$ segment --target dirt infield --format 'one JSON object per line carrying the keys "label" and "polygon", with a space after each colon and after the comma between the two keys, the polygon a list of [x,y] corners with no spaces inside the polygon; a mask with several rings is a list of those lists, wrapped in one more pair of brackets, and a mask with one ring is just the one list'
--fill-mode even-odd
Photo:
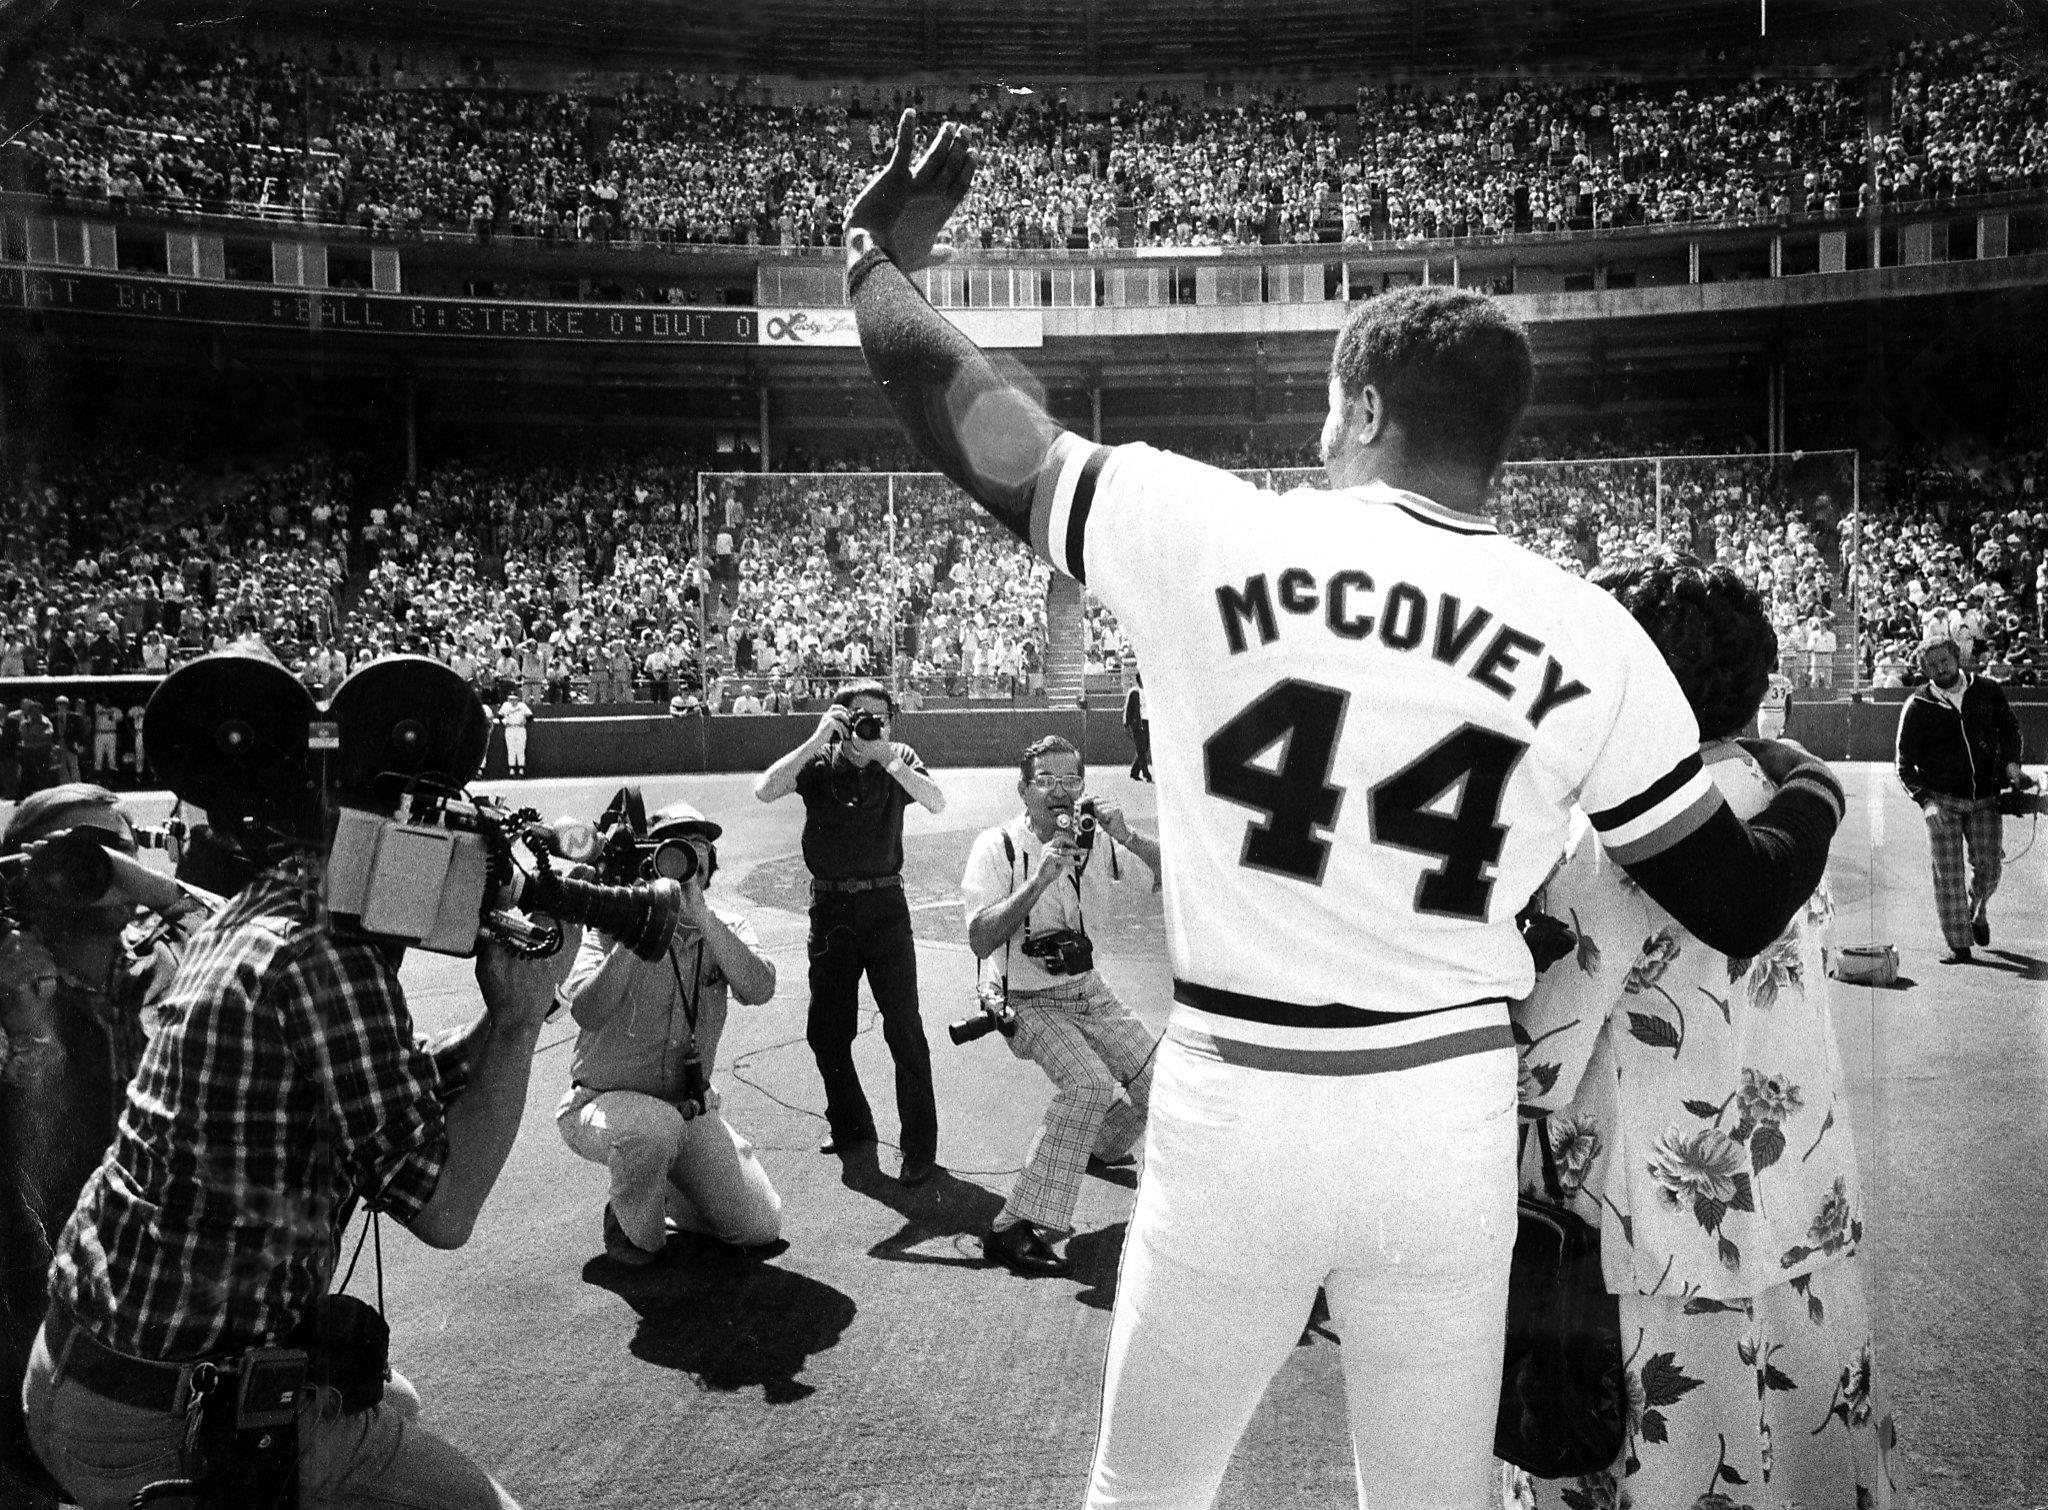
{"label": "dirt infield", "polygon": [[[1100,1366],[1133,1178],[1086,1182],[1070,1279],[1028,1281],[982,1264],[976,1235],[998,1207],[1051,1090],[995,1037],[955,1050],[942,1027],[968,1007],[973,977],[954,892],[972,834],[1014,810],[1014,772],[940,771],[951,805],[938,819],[911,810],[906,885],[918,924],[922,998],[936,1066],[944,1175],[913,1191],[895,1183],[896,1149],[847,1165],[819,1155],[821,1094],[803,1037],[806,951],[798,802],[760,807],[742,777],[646,779],[649,805],[684,794],[726,826],[715,896],[746,911],[781,973],[779,994],[763,1008],[734,1008],[716,1074],[729,1120],[755,1142],[785,1203],[786,1247],[759,1262],[680,1242],[653,1268],[629,1272],[604,1257],[598,1231],[606,1176],[568,1151],[550,1123],[567,1078],[569,1024],[544,1033],[522,1137],[467,1249],[434,1253],[393,1229],[384,1240],[394,1362],[423,1392],[426,1420],[486,1464],[526,1507],[986,1507],[1078,1505],[1095,1424]],[[1907,1504],[1931,1510],[2048,1506],[2048,1448],[2043,1442],[2048,1297],[2040,1248],[2048,1136],[2048,927],[2042,922],[2047,845],[2018,858],[1993,909],[1994,947],[1976,967],[1941,967],[1920,818],[1883,767],[1848,766],[1851,813],[1833,864],[1840,943],[1886,938],[1901,945],[1904,978],[1891,990],[1832,986],[1867,1194],[1880,1379],[1899,1422],[1899,1475]],[[1230,1472],[1220,1504],[1245,1510],[1355,1505],[1335,1338],[1312,1332],[1274,1383]],[[1112,918],[1092,919],[1106,976],[1149,1023],[1163,1022],[1169,991],[1157,903],[1141,866],[1129,861],[1135,883]],[[413,955],[404,974],[422,1028],[448,1026],[476,1010],[467,963]],[[553,813],[596,815],[617,783],[584,781],[493,786]],[[887,1141],[894,1125],[886,1054],[867,1008],[858,1054]],[[1150,828],[1153,790],[1105,773],[1097,783]],[[2008,823],[2009,852],[2030,835]]]}

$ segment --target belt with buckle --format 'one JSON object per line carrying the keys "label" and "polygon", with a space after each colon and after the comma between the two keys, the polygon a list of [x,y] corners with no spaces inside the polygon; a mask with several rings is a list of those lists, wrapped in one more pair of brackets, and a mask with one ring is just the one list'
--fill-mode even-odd
{"label": "belt with buckle", "polygon": [[[232,1374],[233,1366],[207,1361],[183,1364],[139,1359],[112,1350],[79,1325],[65,1306],[52,1304],[43,1325],[48,1347],[63,1376],[106,1398],[141,1410],[171,1413],[183,1408],[190,1383],[209,1390],[214,1380]],[[212,1378],[201,1379],[201,1371],[211,1371]]]}
{"label": "belt with buckle", "polygon": [[813,893],[855,893],[887,889],[901,889],[902,879],[899,874],[879,877],[836,880],[814,878],[812,882]]}

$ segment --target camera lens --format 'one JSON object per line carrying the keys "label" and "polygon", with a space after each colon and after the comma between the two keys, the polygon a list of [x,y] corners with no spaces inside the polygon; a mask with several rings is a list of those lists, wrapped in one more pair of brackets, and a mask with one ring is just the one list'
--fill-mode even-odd
{"label": "camera lens", "polygon": [[652,862],[654,875],[679,882],[688,880],[697,873],[699,861],[695,848],[688,841],[672,839],[664,841],[656,847]]}
{"label": "camera lens", "polygon": [[946,1030],[954,1046],[964,1046],[985,1036],[997,1027],[996,1019],[986,1013],[978,1013],[974,1016],[949,1023]]}
{"label": "camera lens", "polygon": [[871,713],[864,713],[855,717],[851,725],[853,736],[866,742],[881,738],[884,726],[881,717]]}
{"label": "camera lens", "polygon": [[113,883],[112,865],[100,830],[82,827],[60,832],[46,841],[29,859],[26,868],[29,884],[46,902],[61,907],[83,907],[96,903]]}

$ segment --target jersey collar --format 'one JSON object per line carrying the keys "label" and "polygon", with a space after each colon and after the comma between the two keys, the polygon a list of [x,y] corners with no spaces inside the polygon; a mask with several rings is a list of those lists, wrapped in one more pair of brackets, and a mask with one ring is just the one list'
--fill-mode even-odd
{"label": "jersey collar", "polygon": [[1496,523],[1453,511],[1421,495],[1377,482],[1360,484],[1348,491],[1368,502],[1391,505],[1422,523],[1461,535],[1482,536],[1499,535]]}

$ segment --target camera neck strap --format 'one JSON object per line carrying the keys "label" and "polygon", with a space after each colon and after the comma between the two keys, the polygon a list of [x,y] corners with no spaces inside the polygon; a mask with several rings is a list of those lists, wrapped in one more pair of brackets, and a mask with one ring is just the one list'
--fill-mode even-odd
{"label": "camera neck strap", "polygon": [[702,966],[706,940],[700,935],[695,953],[691,982],[685,985],[672,947],[667,954],[676,982],[690,1032],[689,1052],[696,1052],[702,987]]}
{"label": "camera neck strap", "polygon": [[[1074,871],[1069,873],[1068,878],[1073,887],[1076,901],[1076,931],[1085,934],[1085,915],[1082,908],[1081,870],[1085,868],[1086,858],[1084,855]],[[1005,828],[1003,835],[1005,851],[1011,867],[1011,892],[1015,890],[1017,854],[1009,832]],[[1028,909],[1024,924],[1025,940],[1029,941],[1032,933]],[[1028,882],[1030,878],[1030,855],[1024,857],[1024,878]]]}

